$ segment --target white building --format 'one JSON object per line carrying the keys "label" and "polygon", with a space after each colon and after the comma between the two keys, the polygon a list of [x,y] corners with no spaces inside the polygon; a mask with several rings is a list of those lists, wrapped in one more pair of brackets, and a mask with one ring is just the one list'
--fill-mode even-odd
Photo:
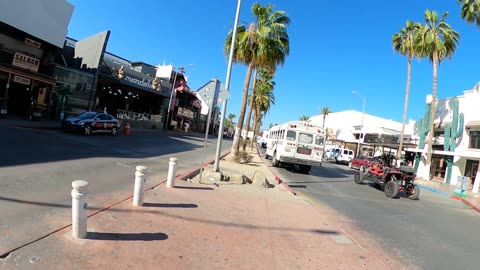
{"label": "white building", "polygon": [[[425,179],[431,179],[443,182],[452,185],[456,185],[458,176],[463,176],[470,177],[470,183],[469,190],[478,193],[480,183],[479,176],[480,144],[480,83],[477,83],[473,89],[464,91],[462,95],[437,101],[434,124],[435,129],[432,148],[433,152],[431,166],[426,165],[426,155],[429,141],[427,133],[424,147],[419,149],[410,149],[422,153],[418,168],[417,175]],[[458,101],[458,120],[463,113],[464,122],[458,121],[457,135],[459,136],[454,140],[455,146],[454,152],[445,146],[445,141],[449,139],[445,134],[446,128],[450,127],[453,123],[455,127],[454,115],[457,105],[453,104]],[[449,173],[448,165],[449,161],[453,161],[451,168],[451,173]],[[427,105],[431,100],[431,96],[427,96]]]}
{"label": "white building", "polygon": [[[359,154],[366,154],[371,156],[391,153],[395,154],[398,147],[398,142],[392,140],[398,140],[400,134],[402,123],[387,119],[352,110],[345,110],[347,111],[336,112],[328,114],[325,118],[325,124],[323,115],[312,116],[309,120],[315,124],[327,128],[328,140],[335,146],[345,146],[345,144],[355,145],[362,144],[361,149]],[[405,139],[409,141],[413,138],[413,128],[416,121],[409,120],[405,127]],[[390,141],[386,138],[390,136],[393,139]],[[380,149],[375,146],[382,146]],[[388,153],[383,152],[388,150]]]}

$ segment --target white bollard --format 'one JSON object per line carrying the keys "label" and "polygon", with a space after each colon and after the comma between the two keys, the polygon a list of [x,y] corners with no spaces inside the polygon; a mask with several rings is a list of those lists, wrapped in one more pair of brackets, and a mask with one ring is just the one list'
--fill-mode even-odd
{"label": "white bollard", "polygon": [[78,238],[82,239],[87,237],[87,202],[88,186],[88,182],[83,180],[76,180],[72,182],[72,190],[71,194],[72,198],[72,234],[74,238]]}
{"label": "white bollard", "polygon": [[177,158],[170,158],[169,167],[167,178],[167,187],[170,188],[175,186],[176,168],[177,162]]}
{"label": "white bollard", "polygon": [[138,206],[142,206],[143,204],[144,192],[145,174],[144,174],[147,169],[147,167],[143,166],[136,166],[135,179],[134,190],[133,201],[133,205]]}

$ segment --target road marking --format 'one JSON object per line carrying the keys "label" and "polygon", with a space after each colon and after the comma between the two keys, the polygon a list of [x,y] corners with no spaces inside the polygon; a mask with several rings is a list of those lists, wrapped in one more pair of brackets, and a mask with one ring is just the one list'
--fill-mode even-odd
{"label": "road marking", "polygon": [[130,168],[133,166],[131,166],[117,162],[116,163],[116,164],[122,166]]}
{"label": "road marking", "polygon": [[351,239],[345,235],[341,234],[342,235],[331,235],[330,237],[338,244],[351,244],[353,243]]}

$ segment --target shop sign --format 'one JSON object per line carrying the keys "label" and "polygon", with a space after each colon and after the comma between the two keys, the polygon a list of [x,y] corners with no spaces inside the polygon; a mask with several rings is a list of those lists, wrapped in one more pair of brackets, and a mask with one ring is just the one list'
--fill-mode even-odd
{"label": "shop sign", "polygon": [[194,117],[194,112],[186,108],[180,107],[179,106],[177,114],[181,116],[187,117],[193,119]]}
{"label": "shop sign", "polygon": [[30,70],[36,72],[38,72],[39,64],[40,64],[40,60],[23,54],[16,52],[13,59],[12,65]]}
{"label": "shop sign", "polygon": [[30,85],[30,79],[15,75],[13,81],[16,83],[27,85]]}
{"label": "shop sign", "polygon": [[153,88],[151,80],[147,80],[143,79],[142,80],[135,78],[131,77],[127,75],[128,76],[125,76],[124,80],[138,85],[141,86],[149,88]]}
{"label": "shop sign", "polygon": [[36,41],[29,38],[26,38],[25,41],[25,43],[29,45],[34,47],[39,48],[41,47],[41,43]]}

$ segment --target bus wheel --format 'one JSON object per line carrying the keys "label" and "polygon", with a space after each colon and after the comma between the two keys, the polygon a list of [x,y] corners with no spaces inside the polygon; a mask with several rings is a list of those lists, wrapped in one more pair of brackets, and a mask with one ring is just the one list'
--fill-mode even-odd
{"label": "bus wheel", "polygon": [[272,156],[272,165],[273,167],[277,167],[279,166],[279,162],[276,157],[276,152],[274,152]]}
{"label": "bus wheel", "polygon": [[299,165],[299,172],[303,174],[308,174],[310,172],[311,168],[311,166],[307,165]]}

